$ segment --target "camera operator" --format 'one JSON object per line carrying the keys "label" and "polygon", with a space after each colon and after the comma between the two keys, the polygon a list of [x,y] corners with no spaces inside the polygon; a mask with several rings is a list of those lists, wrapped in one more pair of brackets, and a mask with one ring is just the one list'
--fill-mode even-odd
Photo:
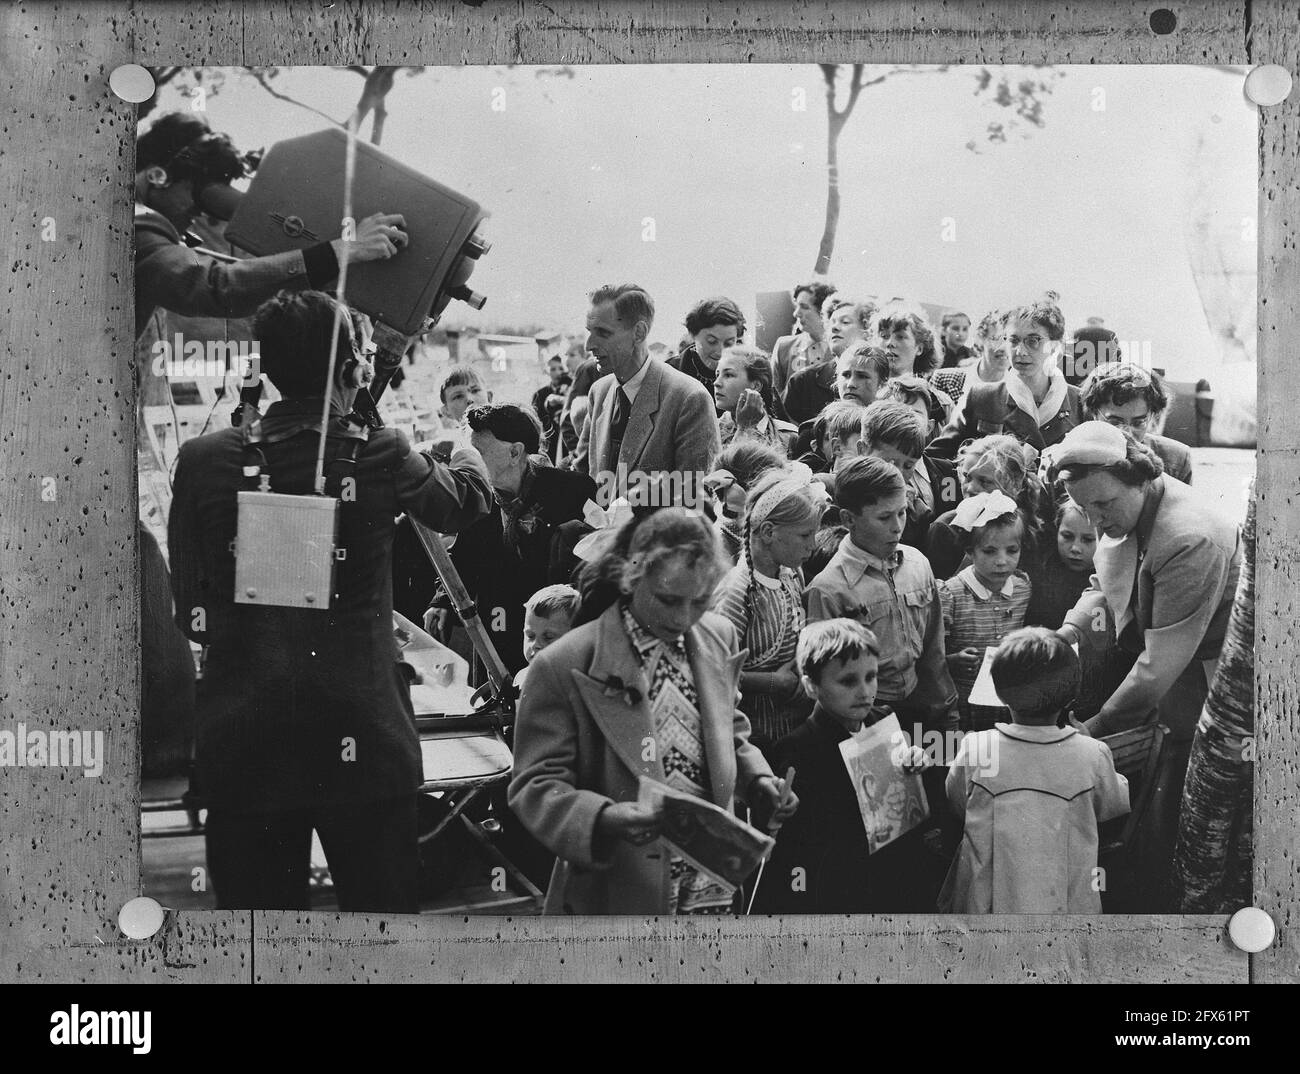
{"label": "camera operator", "polygon": [[[180,447],[168,528],[177,622],[190,638],[209,647],[197,705],[196,785],[209,807],[206,838],[209,873],[221,908],[306,909],[311,831],[319,833],[342,911],[417,911],[416,791],[421,781],[420,752],[408,688],[400,670],[392,620],[392,548],[395,516],[405,512],[441,533],[454,533],[486,515],[493,498],[482,459],[471,449],[461,449],[447,466],[411,449],[403,433],[387,427],[368,434],[344,420],[369,367],[363,355],[365,324],[345,310],[338,336],[324,472],[340,486],[339,543],[347,552],[337,568],[335,597],[327,610],[234,603],[237,502],[246,458],[242,429],[232,428],[191,439]],[[282,396],[260,420],[261,444],[272,493],[312,494],[337,302],[326,294],[310,291],[281,293],[258,310],[255,322],[263,369]],[[360,441],[350,487],[338,477],[351,441]]]}
{"label": "camera operator", "polygon": [[247,317],[263,302],[282,289],[320,288],[337,278],[343,258],[350,263],[390,258],[407,244],[404,218],[398,214],[374,214],[357,223],[354,241],[336,239],[299,250],[226,263],[187,247],[181,237],[200,212],[228,221],[240,196],[229,184],[253,171],[255,161],[251,154],[240,154],[227,136],[212,132],[203,117],[177,112],[163,115],[138,139],[135,187],[136,294],[135,323],[138,340],[157,307],[188,316]]}

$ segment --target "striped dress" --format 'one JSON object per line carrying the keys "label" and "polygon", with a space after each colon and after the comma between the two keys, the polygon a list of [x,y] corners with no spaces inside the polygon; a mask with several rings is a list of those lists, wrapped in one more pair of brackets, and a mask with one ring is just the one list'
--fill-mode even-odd
{"label": "striped dress", "polygon": [[[750,587],[751,570],[742,560],[725,576],[714,594],[713,610],[723,615],[734,625],[740,645],[749,651],[742,671],[751,672],[774,671],[794,658],[799,634],[807,620],[802,600],[803,586],[799,572],[783,567],[777,579],[758,574]],[[793,730],[811,710],[796,704],[788,707],[774,695],[745,691],[739,707],[751,720],[756,743],[763,747],[765,740],[773,743]]]}

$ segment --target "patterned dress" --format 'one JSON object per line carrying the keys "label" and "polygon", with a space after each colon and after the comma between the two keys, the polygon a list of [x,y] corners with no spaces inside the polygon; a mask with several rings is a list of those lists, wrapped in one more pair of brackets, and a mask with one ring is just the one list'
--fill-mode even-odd
{"label": "patterned dress", "polygon": [[[708,780],[698,696],[683,637],[670,644],[655,637],[635,621],[625,600],[620,607],[623,625],[649,684],[648,698],[658,752],[667,785],[675,790],[708,800]],[[669,914],[716,914],[732,912],[735,894],[731,891],[675,854],[670,859]]]}
{"label": "patterned dress", "polygon": [[[783,567],[777,580],[760,574],[751,581],[751,571],[742,560],[724,577],[714,595],[713,609],[728,619],[735,628],[740,645],[749,651],[742,670],[749,672],[772,672],[794,658],[799,634],[806,622],[802,584],[798,572]],[[750,719],[755,743],[762,747],[788,735],[811,712],[811,706],[785,705],[771,694],[743,692],[740,708]]]}
{"label": "patterned dress", "polygon": [[[1007,634],[1023,626],[1031,595],[1031,585],[1027,575],[1020,570],[1010,576],[1001,591],[993,592],[984,587],[975,576],[973,567],[965,567],[952,578],[940,583],[939,590],[944,620],[946,653],[951,654],[967,648],[985,649],[997,646]],[[1009,719],[1006,709],[970,705],[968,699],[977,677],[976,672],[962,673],[954,671],[952,677],[958,691],[965,730],[984,730]]]}

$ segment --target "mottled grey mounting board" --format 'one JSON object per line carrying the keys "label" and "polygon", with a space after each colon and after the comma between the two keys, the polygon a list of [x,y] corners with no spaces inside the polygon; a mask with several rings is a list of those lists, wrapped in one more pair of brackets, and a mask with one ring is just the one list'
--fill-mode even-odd
{"label": "mottled grey mounting board", "polygon": [[[0,388],[0,699],[6,721],[103,729],[110,763],[97,780],[57,769],[0,769],[0,979],[34,981],[580,980],[1113,981],[1293,981],[1299,978],[1300,840],[1300,690],[1291,654],[1300,556],[1300,412],[1291,398],[1300,325],[1300,91],[1260,115],[1258,641],[1259,758],[1256,785],[1256,901],[1279,925],[1278,944],[1251,958],[1233,948],[1219,917],[766,919],[725,921],[379,918],[330,914],[182,912],[149,941],[127,941],[115,926],[119,906],[140,892],[138,784],[138,623],[130,201],[136,111],[107,90],[108,73],[121,63],[219,65],[406,63],[872,62],[1294,64],[1300,56],[1300,16],[1295,3],[1182,0],[1172,34],[1152,33],[1149,3],[864,3],[823,0],[731,3],[504,3],[436,5],[192,2],[181,5],[123,1],[0,8],[0,177],[0,273],[5,304]],[[40,242],[40,220],[57,218],[58,242]],[[53,476],[57,496],[42,500],[43,479]]]}

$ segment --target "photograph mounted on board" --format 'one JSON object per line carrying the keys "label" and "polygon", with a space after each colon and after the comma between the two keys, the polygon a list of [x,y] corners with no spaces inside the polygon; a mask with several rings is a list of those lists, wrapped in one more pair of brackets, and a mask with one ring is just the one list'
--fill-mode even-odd
{"label": "photograph mounted on board", "polygon": [[[158,93],[139,107],[134,202],[142,645],[142,829],[145,891],[172,907],[445,914],[1204,913],[1248,902],[1252,772],[1257,120],[1234,67],[806,65],[152,68]],[[1007,877],[1037,878],[981,902],[971,856]]]}

